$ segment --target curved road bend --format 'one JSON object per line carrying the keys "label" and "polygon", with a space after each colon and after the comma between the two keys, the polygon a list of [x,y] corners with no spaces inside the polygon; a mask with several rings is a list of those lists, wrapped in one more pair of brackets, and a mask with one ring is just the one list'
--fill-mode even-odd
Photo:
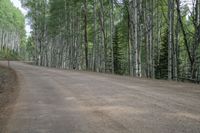
{"label": "curved road bend", "polygon": [[82,72],[61,70],[51,69],[29,65],[17,62],[11,62],[12,68],[16,70],[19,76],[20,88],[21,88],[17,102],[14,108],[14,112],[9,121],[7,128],[9,133],[200,133],[200,88],[198,85],[161,81],[156,81],[116,76],[86,72]]}

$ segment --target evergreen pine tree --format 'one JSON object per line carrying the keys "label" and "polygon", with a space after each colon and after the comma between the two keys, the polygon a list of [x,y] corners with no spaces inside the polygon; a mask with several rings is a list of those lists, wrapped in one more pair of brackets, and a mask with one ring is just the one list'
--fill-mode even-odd
{"label": "evergreen pine tree", "polygon": [[162,41],[160,51],[160,56],[158,64],[156,66],[156,78],[161,79],[167,79],[168,77],[168,30],[166,29],[161,39],[162,39]]}
{"label": "evergreen pine tree", "polygon": [[122,48],[120,45],[119,40],[119,30],[117,26],[116,25],[115,34],[113,40],[113,44],[114,58],[114,69],[116,74],[123,74],[122,63],[122,51],[123,53]]}

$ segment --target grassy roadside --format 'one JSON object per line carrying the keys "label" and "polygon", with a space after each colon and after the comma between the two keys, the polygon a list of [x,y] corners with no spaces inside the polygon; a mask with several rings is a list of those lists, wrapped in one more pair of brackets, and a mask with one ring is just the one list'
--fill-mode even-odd
{"label": "grassy roadside", "polygon": [[21,58],[18,53],[14,52],[13,52],[9,50],[1,51],[0,49],[0,60],[4,60],[17,61],[21,59]]}
{"label": "grassy roadside", "polygon": [[0,66],[0,133],[3,132],[5,132],[5,129],[9,118],[12,112],[14,104],[15,104],[18,94],[18,85],[17,76],[14,70],[11,69],[3,66]]}

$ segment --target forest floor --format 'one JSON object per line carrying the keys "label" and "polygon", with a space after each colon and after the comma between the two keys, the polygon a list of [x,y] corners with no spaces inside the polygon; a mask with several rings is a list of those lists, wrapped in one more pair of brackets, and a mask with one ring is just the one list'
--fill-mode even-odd
{"label": "forest floor", "polygon": [[4,133],[5,132],[5,128],[7,124],[9,118],[12,113],[13,108],[16,101],[17,96],[18,92],[17,81],[17,76],[15,72],[13,70],[3,66],[0,66],[0,133]]}
{"label": "forest floor", "polygon": [[[11,66],[17,73],[19,81],[20,92],[11,117],[9,120],[6,131],[9,133],[200,133],[200,86],[198,85],[187,83],[142,79],[89,72],[85,72],[62,70],[34,66],[18,62],[11,62]],[[0,64],[6,64],[6,62],[0,62]]]}

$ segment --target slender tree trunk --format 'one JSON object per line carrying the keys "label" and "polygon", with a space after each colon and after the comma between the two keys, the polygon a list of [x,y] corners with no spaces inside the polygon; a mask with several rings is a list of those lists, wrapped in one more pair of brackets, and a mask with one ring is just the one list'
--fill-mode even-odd
{"label": "slender tree trunk", "polygon": [[171,80],[173,79],[173,55],[172,57],[173,53],[174,37],[174,0],[169,0],[168,3],[168,33],[169,31],[168,36],[168,79]]}
{"label": "slender tree trunk", "polygon": [[135,28],[134,37],[134,75],[138,77],[139,76],[139,72],[138,68],[139,66],[139,62],[138,58],[139,60],[138,54],[139,56],[138,49],[138,40],[139,42],[138,37],[138,25],[139,27],[138,20],[138,5],[139,5],[137,0],[135,0],[134,3],[134,30]]}
{"label": "slender tree trunk", "polygon": [[100,22],[101,34],[101,48],[100,48],[102,52],[101,53],[101,72],[105,72],[106,68],[107,56],[106,58],[107,54],[106,48],[107,50],[106,40],[105,25],[104,13],[104,9],[103,0],[100,0],[100,14],[99,18]]}
{"label": "slender tree trunk", "polygon": [[114,26],[114,17],[113,19],[114,13],[113,15],[114,11],[114,1],[112,0],[110,0],[111,11],[110,12],[110,43],[111,57],[111,70],[113,74],[114,72],[114,59],[113,44],[113,40]]}
{"label": "slender tree trunk", "polygon": [[176,24],[175,37],[175,41],[174,46],[175,44],[174,49],[174,59],[173,57],[174,61],[173,60],[174,64],[174,75],[173,76],[175,80],[178,80],[179,74],[178,75],[179,71],[179,34],[180,28],[179,30],[180,24],[178,20],[177,20]]}
{"label": "slender tree trunk", "polygon": [[150,58],[151,62],[150,66],[151,70],[150,68],[151,74],[151,78],[155,78],[155,67],[154,69],[155,64],[154,53],[155,55],[154,50],[154,0],[151,0],[151,4],[149,5],[151,5],[150,16],[150,56],[151,60]]}
{"label": "slender tree trunk", "polygon": [[132,2],[128,3],[128,14],[129,14],[128,18],[128,22],[129,38],[129,71],[131,76],[134,76],[134,57],[133,59],[134,53],[133,53],[134,51],[134,46],[133,48],[134,44],[134,27],[133,16],[132,11],[133,13],[134,4],[133,6],[133,1],[130,1]]}
{"label": "slender tree trunk", "polygon": [[96,71],[96,66],[97,68],[96,64],[97,60],[96,59],[96,53],[97,55],[96,51],[97,47],[96,48],[97,44],[96,36],[97,32],[97,23],[96,8],[96,4],[97,4],[96,0],[94,0],[93,8],[94,18],[93,17],[94,21],[94,34],[93,47],[93,51],[92,52],[93,56],[92,59],[93,57],[92,63],[93,61],[92,65],[93,63],[92,70],[95,71]]}
{"label": "slender tree trunk", "polygon": [[87,30],[87,0],[84,0],[84,39],[85,43],[84,41],[85,49],[85,59],[86,69],[87,71],[89,67],[88,56],[88,39],[87,35],[88,37]]}

